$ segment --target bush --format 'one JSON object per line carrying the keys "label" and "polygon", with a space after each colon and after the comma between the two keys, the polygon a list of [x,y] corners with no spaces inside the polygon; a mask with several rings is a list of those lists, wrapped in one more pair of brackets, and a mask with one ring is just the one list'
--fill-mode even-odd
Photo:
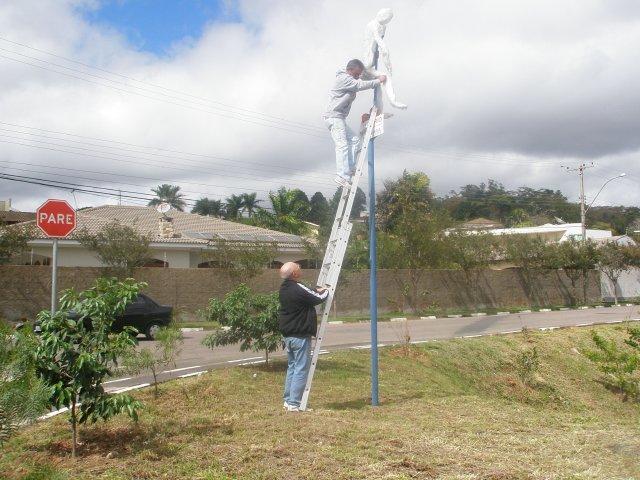
{"label": "bush", "polygon": [[605,338],[595,331],[592,332],[592,339],[597,349],[593,351],[586,351],[585,356],[598,365],[598,369],[605,374],[604,382],[608,387],[620,392],[625,400],[640,401],[640,327],[631,327],[626,329],[629,337],[625,340],[623,345],[619,345],[615,340]]}
{"label": "bush", "polygon": [[38,341],[30,331],[13,332],[4,322],[0,322],[0,445],[8,439],[18,426],[35,420],[45,409],[49,395],[49,391],[41,380],[36,376],[34,352]]}
{"label": "bush", "polygon": [[240,351],[252,350],[258,352],[265,351],[265,359],[268,365],[269,353],[275,351],[282,343],[282,336],[279,330],[278,321],[278,313],[279,303],[277,294],[252,294],[251,290],[244,284],[240,284],[236,289],[226,295],[223,300],[211,299],[207,311],[208,320],[219,322],[222,327],[205,338],[202,343],[210,348],[240,343]]}

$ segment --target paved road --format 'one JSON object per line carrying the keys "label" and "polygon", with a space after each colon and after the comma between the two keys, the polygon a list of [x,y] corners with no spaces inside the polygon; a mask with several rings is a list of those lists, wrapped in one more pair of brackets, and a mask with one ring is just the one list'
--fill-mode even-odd
{"label": "paved road", "polygon": [[[378,337],[380,346],[401,342],[407,330],[413,344],[430,340],[518,332],[524,327],[535,329],[542,329],[572,326],[584,326],[602,323],[616,323],[628,320],[640,320],[640,306],[625,306],[610,308],[596,308],[585,310],[573,310],[473,317],[426,319],[401,322],[380,322],[378,326]],[[209,332],[185,332],[185,339],[180,356],[175,367],[165,371],[159,375],[159,380],[163,381],[174,378],[197,375],[214,368],[263,363],[263,357],[253,352],[240,352],[237,346],[221,347],[212,350],[201,345],[201,341]],[[360,323],[328,324],[323,349],[327,351],[370,348],[369,322]],[[120,379],[109,382],[106,386],[109,391],[124,391],[150,382],[150,376],[144,375],[138,377]],[[141,346],[148,346],[151,342],[141,340]],[[276,352],[273,357],[283,356],[282,352]]]}

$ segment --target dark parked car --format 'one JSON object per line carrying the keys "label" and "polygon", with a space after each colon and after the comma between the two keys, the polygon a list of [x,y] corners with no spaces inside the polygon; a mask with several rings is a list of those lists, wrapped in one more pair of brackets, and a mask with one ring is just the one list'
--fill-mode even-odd
{"label": "dark parked car", "polygon": [[[145,294],[139,294],[132,302],[127,305],[123,314],[117,317],[112,326],[113,332],[121,332],[125,326],[133,327],[140,333],[144,333],[148,339],[154,340],[156,334],[161,327],[169,325],[172,315],[172,307],[159,304]],[[70,318],[79,317],[74,312],[70,312]],[[90,318],[85,320],[90,322]]]}
{"label": "dark parked car", "polygon": [[136,299],[127,305],[125,311],[122,315],[117,317],[113,325],[113,331],[121,331],[126,326],[130,326],[136,328],[140,333],[144,333],[148,339],[154,339],[157,332],[161,327],[169,325],[172,317],[172,307],[159,304],[145,294],[139,294]]}

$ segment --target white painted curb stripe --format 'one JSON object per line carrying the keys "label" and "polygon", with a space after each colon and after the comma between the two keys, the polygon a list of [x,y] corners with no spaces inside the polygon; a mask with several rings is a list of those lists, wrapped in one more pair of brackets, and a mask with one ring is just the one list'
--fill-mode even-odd
{"label": "white painted curb stripe", "polygon": [[187,367],[173,369],[171,370],[167,370],[160,373],[170,373],[188,370],[198,368],[202,368],[202,366],[198,365],[195,366]]}
{"label": "white painted curb stripe", "polygon": [[257,364],[265,363],[267,361],[263,359],[261,360],[248,362],[237,364],[240,366],[252,365]]}
{"label": "white painted curb stripe", "polygon": [[105,382],[103,382],[103,385],[105,385],[113,383],[120,382],[132,379],[132,377],[124,377],[126,378],[122,378]]}
{"label": "white painted curb stripe", "polygon": [[195,376],[199,376],[208,372],[205,370],[201,371],[193,372],[185,374],[179,376],[179,378],[185,378]]}
{"label": "white painted curb stripe", "polygon": [[235,360],[230,360],[226,362],[228,363],[233,363],[246,362],[248,361],[261,359],[264,358],[260,356],[258,357],[252,357]]}
{"label": "white painted curb stripe", "polygon": [[135,385],[133,386],[125,387],[111,391],[107,393],[114,394],[118,394],[138,389],[144,388],[150,386],[150,383],[143,383],[141,384]]}
{"label": "white painted curb stripe", "polygon": [[191,332],[197,332],[202,331],[205,329],[202,327],[183,327],[185,328],[180,328],[180,331],[184,333]]}
{"label": "white painted curb stripe", "polygon": [[345,323],[342,321],[330,321],[327,323],[335,325],[341,324]]}

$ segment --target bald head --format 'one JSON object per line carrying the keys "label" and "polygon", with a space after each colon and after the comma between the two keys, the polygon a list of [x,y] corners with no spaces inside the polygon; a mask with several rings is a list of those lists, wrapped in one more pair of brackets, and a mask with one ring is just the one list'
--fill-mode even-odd
{"label": "bald head", "polygon": [[283,279],[294,279],[299,278],[300,274],[300,265],[296,263],[292,262],[285,262],[280,269],[280,277]]}

